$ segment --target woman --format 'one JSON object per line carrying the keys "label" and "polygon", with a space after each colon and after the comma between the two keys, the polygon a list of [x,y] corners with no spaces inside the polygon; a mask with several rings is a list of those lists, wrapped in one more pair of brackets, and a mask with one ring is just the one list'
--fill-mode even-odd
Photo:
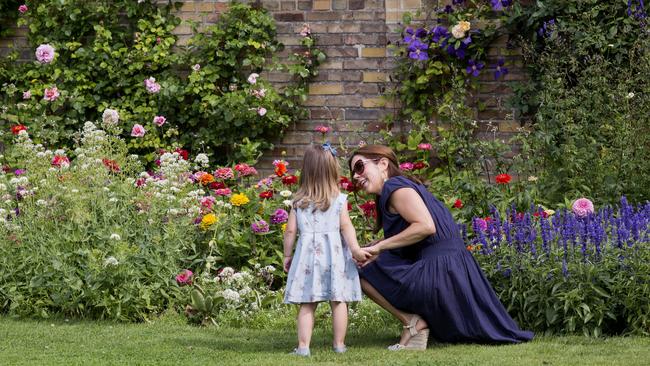
{"label": "woman", "polygon": [[366,145],[355,152],[349,160],[350,171],[358,187],[376,196],[377,218],[375,232],[383,228],[385,238],[365,248],[373,256],[360,268],[361,284],[366,295],[401,321],[404,327],[399,343],[388,348],[392,350],[409,349],[425,349],[429,332],[436,340],[446,342],[514,343],[531,340],[533,332],[520,330],[500,302],[471,253],[467,250],[449,210],[417,181],[402,175],[396,155],[390,148],[379,145]]}

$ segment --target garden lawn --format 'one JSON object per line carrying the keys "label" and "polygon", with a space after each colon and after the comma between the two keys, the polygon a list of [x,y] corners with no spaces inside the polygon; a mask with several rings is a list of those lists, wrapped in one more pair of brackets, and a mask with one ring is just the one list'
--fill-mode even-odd
{"label": "garden lawn", "polygon": [[539,337],[528,344],[499,346],[431,344],[426,352],[388,352],[384,347],[395,340],[395,326],[363,332],[351,332],[348,337],[349,351],[341,356],[330,351],[331,332],[320,329],[315,331],[312,347],[312,358],[304,359],[286,354],[295,346],[295,329],[243,329],[212,327],[202,328],[186,325],[179,319],[167,319],[144,324],[129,324],[83,321],[44,321],[16,320],[0,316],[0,365],[13,365],[58,364],[63,365],[90,364],[223,365],[251,364],[260,365],[323,364],[400,365],[404,364],[441,365],[646,365],[650,359],[650,337],[621,337],[594,339],[579,337]]}

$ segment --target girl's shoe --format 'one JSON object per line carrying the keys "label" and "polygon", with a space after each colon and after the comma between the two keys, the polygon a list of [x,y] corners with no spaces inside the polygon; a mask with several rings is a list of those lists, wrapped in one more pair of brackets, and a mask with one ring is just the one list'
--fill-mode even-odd
{"label": "girl's shoe", "polygon": [[344,344],[344,346],[337,347],[333,347],[334,352],[337,353],[343,353],[347,352],[347,348]]}
{"label": "girl's shoe", "polygon": [[404,345],[399,343],[389,346],[388,349],[392,351],[397,351],[405,349],[414,350],[425,350],[427,345],[429,333],[429,329],[423,329],[418,332],[416,329],[416,324],[422,318],[418,315],[414,314],[410,320],[409,325],[403,326],[404,329],[408,329],[411,336],[408,342]]}
{"label": "girl's shoe", "polygon": [[308,348],[295,348],[290,354],[299,356],[308,357],[310,356],[310,349]]}

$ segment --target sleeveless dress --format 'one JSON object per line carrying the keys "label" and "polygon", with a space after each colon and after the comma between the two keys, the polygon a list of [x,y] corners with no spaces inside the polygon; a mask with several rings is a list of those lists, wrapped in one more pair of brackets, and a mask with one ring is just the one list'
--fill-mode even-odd
{"label": "sleeveless dress", "polygon": [[340,215],[341,209],[347,209],[347,198],[346,194],[340,194],[326,211],[314,210],[312,204],[304,209],[296,208],[296,214],[299,237],[288,275],[284,303],[311,303],[325,301],[335,301],[346,302],[361,301],[362,295],[357,267],[352,257],[351,252],[341,236],[340,229]]}
{"label": "sleeveless dress", "polygon": [[531,340],[533,332],[521,330],[502,305],[472,254],[466,248],[459,230],[449,210],[424,187],[402,176],[396,176],[385,181],[378,203],[382,213],[384,236],[388,238],[398,234],[410,224],[401,217],[388,211],[388,200],[394,191],[401,188],[413,188],[422,198],[433,218],[437,233],[415,244],[382,252],[376,260],[360,270],[360,275],[394,306],[403,311],[420,315],[426,320],[432,336],[440,342],[516,343]]}

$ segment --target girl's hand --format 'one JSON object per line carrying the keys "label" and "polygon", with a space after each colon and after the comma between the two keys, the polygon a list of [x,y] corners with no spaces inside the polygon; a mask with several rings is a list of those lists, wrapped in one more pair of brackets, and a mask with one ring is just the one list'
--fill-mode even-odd
{"label": "girl's hand", "polygon": [[352,253],[353,257],[357,263],[358,264],[362,264],[371,257],[371,254],[369,253],[365,250],[361,248],[359,248],[352,251]]}
{"label": "girl's hand", "polygon": [[292,256],[285,256],[283,260],[283,267],[285,272],[288,273],[291,265],[292,260]]}
{"label": "girl's hand", "polygon": [[379,241],[380,240],[373,242],[373,245],[366,247],[362,249],[369,255],[366,260],[362,263],[361,262],[361,267],[364,267],[371,263],[378,258],[379,255],[381,251],[378,245],[376,245]]}

